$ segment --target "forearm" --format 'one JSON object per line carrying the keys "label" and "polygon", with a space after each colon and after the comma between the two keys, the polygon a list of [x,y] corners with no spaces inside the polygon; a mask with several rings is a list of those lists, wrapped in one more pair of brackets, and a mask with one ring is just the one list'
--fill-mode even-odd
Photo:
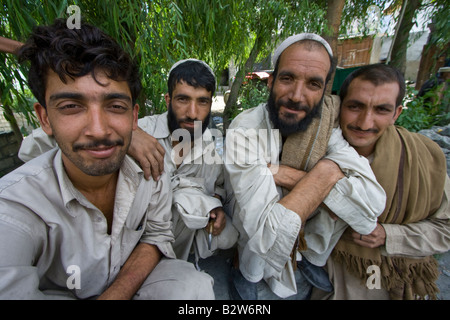
{"label": "forearm", "polygon": [[305,171],[295,169],[288,166],[282,165],[269,165],[270,170],[273,175],[276,185],[284,188],[288,190],[292,190],[299,181],[306,175]]}
{"label": "forearm", "polygon": [[102,300],[127,300],[131,299],[141,286],[144,281],[156,266],[161,258],[161,254],[156,246],[144,243],[140,243],[134,250],[120,271],[116,279],[112,284],[99,298]]}
{"label": "forearm", "polygon": [[2,37],[0,37],[0,52],[10,53],[12,54],[16,54],[18,49],[23,45],[23,43],[10,39]]}
{"label": "forearm", "polygon": [[428,219],[418,222],[405,225],[391,224],[382,224],[386,231],[386,241],[385,246],[386,250],[389,255],[403,255],[415,257],[443,253],[450,250],[450,224],[449,220],[437,219]]}
{"label": "forearm", "polygon": [[321,160],[314,168],[301,179],[289,193],[278,202],[288,209],[297,213],[300,217],[303,223],[306,221],[309,216],[322,202],[339,179],[343,178],[344,174],[340,170],[338,166],[333,162],[329,160]]}

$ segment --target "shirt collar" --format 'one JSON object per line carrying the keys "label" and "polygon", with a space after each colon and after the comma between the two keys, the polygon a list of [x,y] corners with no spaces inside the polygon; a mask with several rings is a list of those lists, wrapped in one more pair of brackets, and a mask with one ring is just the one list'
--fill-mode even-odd
{"label": "shirt collar", "polygon": [[166,110],[166,112],[158,116],[157,120],[155,122],[155,128],[153,132],[153,134],[154,138],[159,139],[164,139],[170,137],[171,134],[168,125],[168,113]]}
{"label": "shirt collar", "polygon": [[[75,200],[85,207],[92,208],[96,207],[86,199],[79,190],[74,187],[66,172],[62,160],[61,151],[59,149],[54,158],[54,166],[60,189],[64,205],[67,208],[70,215],[76,216],[76,211],[70,209],[70,203]],[[133,159],[126,155],[121,166],[119,174],[132,183],[137,188],[143,178],[143,170],[135,163]]]}

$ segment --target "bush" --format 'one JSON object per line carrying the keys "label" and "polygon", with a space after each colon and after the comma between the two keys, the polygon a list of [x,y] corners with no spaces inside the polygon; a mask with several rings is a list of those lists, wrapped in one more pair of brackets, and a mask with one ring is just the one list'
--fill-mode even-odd
{"label": "bush", "polygon": [[234,108],[231,118],[233,118],[244,110],[252,108],[257,106],[262,103],[266,103],[269,95],[269,91],[265,82],[257,80],[252,80],[243,85],[240,90],[238,98],[237,108]]}
{"label": "bush", "polygon": [[[402,113],[395,123],[413,132],[417,132],[423,129],[428,129],[434,126],[444,126],[450,123],[450,111],[449,107],[450,95],[450,88],[445,83],[427,92],[422,96],[417,96],[418,92],[407,85],[407,90],[403,104],[404,105]],[[438,93],[442,91],[442,98]]]}

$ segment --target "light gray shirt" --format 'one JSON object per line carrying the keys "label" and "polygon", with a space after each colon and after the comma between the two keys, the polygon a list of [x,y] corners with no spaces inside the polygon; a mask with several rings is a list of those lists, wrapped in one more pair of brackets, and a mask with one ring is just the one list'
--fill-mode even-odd
{"label": "light gray shirt", "polygon": [[126,157],[120,169],[115,197],[114,215],[111,234],[107,234],[107,222],[102,212],[86,199],[73,185],[64,170],[59,149],[54,149],[32,160],[0,179],[0,299],[88,298],[100,295],[114,280],[117,274],[139,241],[158,246],[162,254],[170,258],[175,258],[171,244],[173,240],[171,216],[171,202],[170,181],[164,174],[158,182],[148,181],[143,177],[143,173],[130,157]]}
{"label": "light gray shirt", "polygon": [[[206,238],[206,234],[202,229],[208,224],[210,217],[209,213],[212,209],[224,206],[225,212],[229,198],[223,186],[223,172],[224,168],[221,152],[216,146],[215,139],[222,139],[222,135],[218,129],[207,129],[196,139],[192,148],[190,144],[186,145],[182,160],[177,154],[182,148],[180,143],[174,148],[172,144],[174,135],[178,142],[178,136],[170,132],[168,125],[167,112],[162,114],[144,117],[138,120],[139,127],[147,133],[153,136],[164,148],[166,152],[164,159],[164,170],[170,178],[173,195],[173,203],[174,231],[176,239],[177,256],[185,260],[190,251],[193,239],[187,240],[181,237],[177,225],[181,222],[192,232],[200,231],[195,235],[202,239]],[[39,127],[23,140],[19,153],[19,158],[24,161],[28,161],[48,150],[57,146],[55,139],[47,134]],[[230,225],[222,233],[220,239],[226,239],[226,243],[235,243],[237,236],[237,231]],[[198,240],[197,247],[202,257],[210,256],[213,252],[208,249],[206,242]],[[213,237],[212,249],[220,245],[217,241],[220,237]],[[223,201],[214,196],[219,195]]]}
{"label": "light gray shirt", "polygon": [[[220,151],[216,146],[215,139],[223,139],[219,130],[207,128],[202,134],[195,138],[193,146],[188,142],[185,150],[183,159],[179,158],[178,153],[181,148],[181,143],[173,147],[173,138],[178,140],[177,132],[171,133],[168,127],[167,111],[160,115],[149,116],[139,119],[139,127],[152,136],[163,146],[166,152],[164,160],[164,171],[168,173],[171,178],[173,194],[173,209],[175,241],[174,248],[179,259],[187,259],[194,243],[196,252],[200,257],[205,258],[213,254],[214,249],[223,247],[230,247],[237,241],[237,232],[230,222],[218,237],[213,237],[210,251],[207,244],[207,233],[203,229],[208,224],[210,217],[210,211],[218,207],[223,207],[228,200],[223,184],[223,161]],[[217,194],[222,199],[216,198]]]}

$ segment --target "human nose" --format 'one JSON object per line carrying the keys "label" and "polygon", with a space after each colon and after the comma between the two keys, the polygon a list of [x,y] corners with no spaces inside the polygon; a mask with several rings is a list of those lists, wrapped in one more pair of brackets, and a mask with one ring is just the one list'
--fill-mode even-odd
{"label": "human nose", "polygon": [[302,81],[295,81],[292,87],[291,93],[290,100],[296,103],[303,102],[304,98],[304,85]]}
{"label": "human nose", "polygon": [[192,101],[188,104],[187,109],[187,114],[186,114],[189,119],[197,119],[198,113],[197,106],[195,102],[196,101]]}
{"label": "human nose", "polygon": [[357,125],[360,129],[365,130],[373,129],[374,125],[374,116],[372,112],[367,110],[365,111],[360,113],[360,114],[357,120]]}
{"label": "human nose", "polygon": [[85,135],[96,138],[103,138],[107,137],[110,133],[110,129],[107,116],[102,108],[90,108],[88,115],[86,126]]}

